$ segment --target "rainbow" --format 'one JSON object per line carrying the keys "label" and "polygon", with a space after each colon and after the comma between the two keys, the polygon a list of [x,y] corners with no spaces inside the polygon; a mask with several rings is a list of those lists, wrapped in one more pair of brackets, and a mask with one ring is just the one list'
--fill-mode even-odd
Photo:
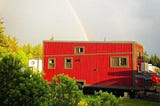
{"label": "rainbow", "polygon": [[71,0],[66,0],[67,3],[72,12],[78,23],[80,27],[83,34],[85,40],[88,41],[89,41],[89,38],[87,32],[83,23],[79,16],[73,7],[71,2],[69,1]]}

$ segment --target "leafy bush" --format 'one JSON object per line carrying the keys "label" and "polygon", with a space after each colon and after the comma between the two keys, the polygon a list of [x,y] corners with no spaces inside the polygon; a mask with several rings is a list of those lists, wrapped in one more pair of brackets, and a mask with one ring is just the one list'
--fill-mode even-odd
{"label": "leafy bush", "polygon": [[101,106],[101,100],[100,96],[96,95],[94,96],[87,96],[86,100],[88,105],[89,106]]}
{"label": "leafy bush", "polygon": [[62,74],[60,75],[59,75],[53,78],[53,80],[51,84],[51,87],[53,91],[52,95],[53,103],[54,106],[76,106],[81,99],[82,95],[82,91],[79,90],[75,80],[73,79],[68,77],[68,76]]}
{"label": "leafy bush", "polygon": [[96,93],[95,96],[87,96],[86,99],[88,106],[119,106],[121,104],[122,98],[117,98],[111,93],[99,91],[99,92]]}
{"label": "leafy bush", "polygon": [[21,66],[19,60],[14,57],[10,55],[11,56],[8,56],[4,57],[0,63],[0,77],[1,75],[0,84],[0,102],[2,106],[46,106],[50,105],[51,95],[51,90],[48,84],[42,79],[40,74],[33,74],[33,72],[28,69],[27,69],[24,71],[21,70],[22,67]]}

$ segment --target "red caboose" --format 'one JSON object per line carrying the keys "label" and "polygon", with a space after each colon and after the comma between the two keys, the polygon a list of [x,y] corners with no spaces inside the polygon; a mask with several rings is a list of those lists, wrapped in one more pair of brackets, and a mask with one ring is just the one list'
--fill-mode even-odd
{"label": "red caboose", "polygon": [[67,75],[76,79],[77,83],[83,85],[84,87],[88,87],[88,86],[105,88],[134,90],[143,89],[144,85],[143,81],[136,77],[137,73],[139,73],[141,68],[141,64],[143,61],[143,54],[144,56],[143,46],[137,43],[138,42],[126,41],[103,42],[85,41],[44,41],[43,44],[43,69],[45,74],[44,79],[50,82],[55,75],[62,74],[62,73],[67,74]]}

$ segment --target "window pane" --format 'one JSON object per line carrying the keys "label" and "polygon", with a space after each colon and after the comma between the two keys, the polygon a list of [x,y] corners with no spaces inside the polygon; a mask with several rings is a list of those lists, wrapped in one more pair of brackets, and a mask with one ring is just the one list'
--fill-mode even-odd
{"label": "window pane", "polygon": [[111,62],[112,66],[119,66],[119,58],[117,57],[113,57],[112,60],[112,64]]}
{"label": "window pane", "polygon": [[79,52],[82,53],[83,53],[83,48],[79,48]]}
{"label": "window pane", "polygon": [[55,67],[55,59],[49,59],[48,62],[48,68],[50,69],[54,69]]}
{"label": "window pane", "polygon": [[126,66],[127,64],[127,58],[121,58],[121,66]]}
{"label": "window pane", "polygon": [[71,69],[72,67],[72,59],[65,59],[65,68],[67,69]]}
{"label": "window pane", "polygon": [[79,53],[79,48],[76,48],[76,53]]}
{"label": "window pane", "polygon": [[66,59],[66,63],[71,63],[71,59]]}

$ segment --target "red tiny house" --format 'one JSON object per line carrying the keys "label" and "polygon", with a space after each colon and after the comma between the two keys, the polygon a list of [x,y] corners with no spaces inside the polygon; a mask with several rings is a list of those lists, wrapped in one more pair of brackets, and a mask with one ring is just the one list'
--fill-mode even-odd
{"label": "red tiny house", "polygon": [[134,88],[139,87],[137,83],[140,82],[136,80],[136,74],[140,68],[141,61],[142,63],[143,61],[143,56],[144,52],[143,50],[143,46],[135,42],[124,41],[124,42],[119,41],[113,42],[102,42],[80,41],[44,41],[43,44],[43,69],[45,74],[44,79],[50,82],[55,75],[61,74],[63,73],[71,77],[76,78],[77,82],[81,82],[84,83],[84,86],[102,87],[106,87],[119,88],[126,89],[124,88],[130,89]]}

